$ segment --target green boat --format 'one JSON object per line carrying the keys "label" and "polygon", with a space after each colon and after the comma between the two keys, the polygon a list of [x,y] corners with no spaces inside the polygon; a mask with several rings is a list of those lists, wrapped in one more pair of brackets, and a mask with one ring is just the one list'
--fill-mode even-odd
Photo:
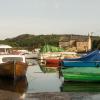
{"label": "green boat", "polygon": [[61,68],[61,72],[64,78],[64,81],[76,81],[89,82],[100,82],[100,67],[73,67],[71,68]]}

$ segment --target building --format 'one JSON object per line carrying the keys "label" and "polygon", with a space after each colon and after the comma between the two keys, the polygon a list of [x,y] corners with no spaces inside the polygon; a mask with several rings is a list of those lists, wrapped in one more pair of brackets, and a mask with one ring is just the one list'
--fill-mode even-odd
{"label": "building", "polygon": [[88,36],[76,35],[67,35],[63,37],[60,38],[59,43],[59,47],[66,49],[68,51],[72,51],[81,52],[85,52],[83,51],[87,52],[85,51],[90,51],[92,47],[91,40],[91,35],[89,32]]}

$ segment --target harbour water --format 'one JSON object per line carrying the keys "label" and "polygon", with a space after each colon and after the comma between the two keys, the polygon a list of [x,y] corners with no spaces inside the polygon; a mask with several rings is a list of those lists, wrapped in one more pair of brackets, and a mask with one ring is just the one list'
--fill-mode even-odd
{"label": "harbour water", "polygon": [[1,79],[0,77],[0,100],[99,100],[100,96],[100,83],[88,83],[70,82],[64,82],[63,77],[59,77],[59,75],[58,71],[50,72],[43,72],[41,69],[40,65],[39,65],[37,60],[32,59],[28,59],[27,61],[29,65],[27,70],[26,77],[23,78],[15,82],[15,81],[7,79]]}

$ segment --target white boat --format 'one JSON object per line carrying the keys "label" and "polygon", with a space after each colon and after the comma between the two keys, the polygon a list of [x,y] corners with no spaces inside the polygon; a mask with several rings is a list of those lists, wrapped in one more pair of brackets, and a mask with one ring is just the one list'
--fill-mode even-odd
{"label": "white boat", "polygon": [[19,55],[11,54],[9,49],[13,48],[7,45],[0,45],[0,51],[1,49],[0,54],[0,76],[9,77],[13,78],[16,77],[18,78],[19,77],[25,76],[26,74],[27,66],[28,66],[26,62],[25,57],[24,55]]}
{"label": "white boat", "polygon": [[40,59],[44,59],[51,58],[55,59],[53,58],[58,59],[64,59],[66,57],[72,57],[70,56],[74,57],[75,56],[76,58],[77,53],[75,52],[49,52],[45,53],[40,53],[39,58]]}
{"label": "white boat", "polygon": [[38,54],[40,53],[36,52],[32,52],[27,50],[18,50],[19,54],[24,55],[26,59],[38,58]]}
{"label": "white boat", "polygon": [[26,56],[24,57],[27,59],[38,58],[38,53],[36,52],[29,52],[22,54]]}
{"label": "white boat", "polygon": [[9,77],[14,78],[14,77],[18,78],[26,75],[26,71],[28,66],[25,59],[25,56],[19,55],[0,55],[0,76]]}
{"label": "white boat", "polygon": [[8,45],[0,44],[0,54],[7,54],[11,53],[11,51],[12,47]]}

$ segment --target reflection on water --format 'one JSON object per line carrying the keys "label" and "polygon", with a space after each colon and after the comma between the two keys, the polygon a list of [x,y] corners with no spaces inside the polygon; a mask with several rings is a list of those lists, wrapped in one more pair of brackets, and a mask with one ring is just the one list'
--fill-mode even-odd
{"label": "reflection on water", "polygon": [[28,86],[27,79],[28,78],[24,77],[20,79],[15,81],[10,79],[5,78],[1,78],[0,76],[0,100],[25,100],[22,98],[26,97],[23,95],[26,93]]}
{"label": "reflection on water", "polygon": [[59,66],[59,64],[48,64],[47,62],[46,66],[49,67],[54,67],[58,68]]}
{"label": "reflection on water", "polygon": [[[4,79],[0,78],[0,91],[3,90],[4,90],[2,98],[6,92],[7,95],[6,91],[11,91],[13,92],[9,94],[12,95],[14,94],[12,93],[18,93],[25,94],[24,97],[25,99],[26,100],[30,100],[30,99],[30,98],[35,98],[33,97],[40,98],[38,97],[42,98],[37,100],[50,100],[49,98],[54,96],[54,98],[57,98],[56,100],[99,100],[100,96],[99,91],[100,93],[100,83],[91,83],[73,82],[64,82],[63,84],[63,78],[59,78],[59,74],[58,71],[54,71],[48,70],[50,71],[49,73],[47,72],[44,73],[41,69],[37,61],[32,59],[28,59],[27,63],[28,61],[29,66],[27,70],[26,77],[23,78],[17,81],[10,80],[8,79]],[[15,95],[12,99],[10,95],[9,97],[10,99],[8,100],[20,100],[20,99],[15,99],[18,97],[18,98],[20,97],[19,95]],[[44,94],[47,92],[51,92],[53,93]],[[58,99],[59,98],[57,97],[63,98],[65,99]],[[44,93],[43,95],[37,93]],[[46,98],[48,97],[48,99],[42,99],[46,97]],[[54,95],[54,92],[58,92],[56,93]],[[32,99],[31,100],[34,100],[36,99]],[[83,93],[78,93],[81,92]],[[56,99],[51,99],[54,100]],[[48,71],[47,69],[46,71]],[[1,100],[1,96],[0,99]],[[32,94],[33,93],[35,94]],[[26,94],[26,97],[25,96]],[[65,97],[67,98],[64,98]],[[22,100],[24,99],[21,99]]]}
{"label": "reflection on water", "polygon": [[47,70],[48,65],[47,67],[42,66],[40,66],[45,68],[41,68],[46,71],[43,72],[41,69],[39,65],[37,61],[33,60],[33,63],[35,63],[35,65],[31,66],[28,67],[27,73],[26,77],[27,75],[28,84],[28,88],[27,92],[29,93],[32,92],[30,93],[35,92],[33,93],[38,92],[69,92],[67,91],[74,92],[100,92],[100,83],[86,83],[82,82],[84,83],[80,82],[64,82],[63,84],[63,78],[59,78],[59,74],[57,70],[56,72],[54,68],[54,71],[53,71],[50,69]]}
{"label": "reflection on water", "polygon": [[41,69],[38,63],[36,64],[38,65],[30,66],[28,67],[27,74],[26,74],[28,82],[28,88],[27,93],[31,93],[42,92],[60,92],[61,80],[60,82],[58,73],[44,73]]}
{"label": "reflection on water", "polygon": [[19,93],[23,93],[27,91],[28,83],[27,84],[27,79],[28,78],[24,77],[20,79],[15,81],[10,79],[2,78],[0,78],[0,90],[12,91],[15,92]]}
{"label": "reflection on water", "polygon": [[61,87],[61,91],[64,92],[100,92],[100,83],[95,83],[89,82],[91,83],[84,82],[86,83],[82,82],[64,82],[62,86]]}

